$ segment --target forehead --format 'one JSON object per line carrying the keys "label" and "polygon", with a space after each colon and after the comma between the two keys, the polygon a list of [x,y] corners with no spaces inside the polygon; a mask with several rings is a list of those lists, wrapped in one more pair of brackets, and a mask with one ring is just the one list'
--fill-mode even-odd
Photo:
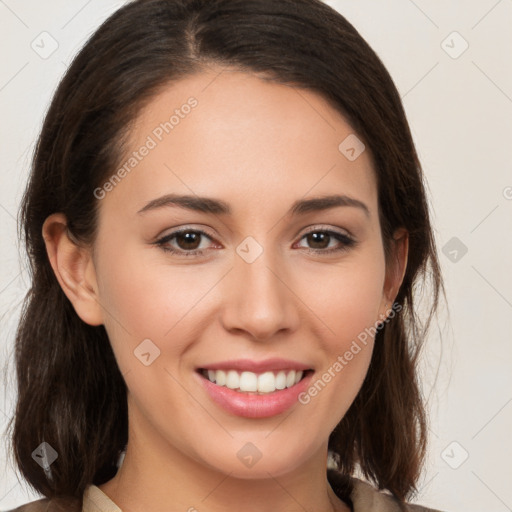
{"label": "forehead", "polygon": [[238,71],[219,70],[199,73],[168,85],[146,105],[133,124],[126,152],[120,165],[126,168],[122,182],[108,195],[109,201],[115,201],[124,208],[133,203],[134,209],[157,195],[174,192],[219,197],[246,207],[251,199],[262,205],[286,201],[288,195],[292,198],[328,193],[341,193],[365,198],[365,202],[376,203],[376,185],[369,151],[365,150],[352,162],[340,149],[340,144],[356,136],[344,117],[317,93],[296,87],[265,81],[255,75]]}

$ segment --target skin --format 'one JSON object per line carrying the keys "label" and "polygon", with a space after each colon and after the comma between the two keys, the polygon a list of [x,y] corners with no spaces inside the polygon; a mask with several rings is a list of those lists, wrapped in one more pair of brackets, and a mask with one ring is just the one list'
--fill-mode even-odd
{"label": "skin", "polygon": [[[93,247],[78,247],[67,237],[65,216],[57,212],[46,220],[43,230],[50,260],[60,284],[82,320],[90,325],[104,325],[128,388],[129,441],[123,465],[114,478],[99,487],[124,511],[150,510],[154,512],[173,510],[245,510],[254,511],[350,510],[331,490],[325,473],[328,436],[347,411],[364,381],[373,348],[373,339],[306,406],[298,403],[281,415],[257,419],[239,418],[216,405],[199,384],[195,368],[208,363],[241,358],[259,360],[277,356],[309,363],[319,378],[365,329],[384,317],[399,290],[407,259],[407,235],[397,231],[391,262],[385,262],[379,221],[376,181],[368,148],[354,161],[349,161],[337,148],[353,130],[343,117],[316,93],[263,81],[255,75],[232,70],[209,70],[182,80],[164,89],[143,109],[131,132],[128,154],[140,148],[155,128],[193,95],[199,103],[101,202],[98,233]],[[233,214],[225,215],[196,212],[169,206],[137,214],[149,201],[168,193],[205,196],[229,202]],[[363,202],[369,209],[345,206],[293,216],[287,213],[294,200],[341,193]],[[194,247],[176,239],[166,244],[184,252],[200,246],[204,254],[188,257],[170,254],[151,243],[181,227],[206,230],[213,238],[203,237]],[[344,245],[333,237],[317,243],[304,235],[313,225],[318,233],[329,229],[353,237],[357,244],[327,255],[324,250]],[[248,235],[254,238],[264,251],[253,263],[247,263],[235,250]],[[147,367],[133,353],[143,339],[151,339],[161,354]],[[261,451],[261,459],[250,468],[241,463],[236,453],[249,441]]]}

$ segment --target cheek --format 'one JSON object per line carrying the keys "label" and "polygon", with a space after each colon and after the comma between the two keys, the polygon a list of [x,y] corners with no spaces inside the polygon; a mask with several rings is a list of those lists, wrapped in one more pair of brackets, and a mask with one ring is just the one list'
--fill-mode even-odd
{"label": "cheek", "polygon": [[314,273],[309,272],[307,281],[303,280],[303,294],[308,290],[308,305],[320,320],[317,324],[325,327],[317,338],[322,344],[324,355],[322,366],[301,401],[306,405],[311,402],[312,407],[331,410],[327,428],[333,428],[348,409],[358,392],[365,378],[372,354],[385,277],[384,255],[380,258],[370,256],[366,258],[362,256],[335,267]]}
{"label": "cheek", "polygon": [[303,273],[309,277],[301,279],[302,296],[307,297],[307,304],[311,309],[327,326],[334,344],[343,344],[358,336],[364,329],[374,325],[379,318],[379,310],[382,300],[385,277],[385,271],[384,258],[370,257],[364,258],[357,258],[329,268],[319,269],[315,272],[310,271]]}
{"label": "cheek", "polygon": [[[187,331],[196,310],[200,310],[205,297],[216,284],[223,272],[217,268],[203,266],[201,270],[192,265],[158,265],[147,263],[153,260],[139,250],[112,243],[104,245],[98,263],[98,280],[100,300],[104,314],[105,326],[115,352],[120,357],[125,357],[125,363],[130,364],[134,349],[145,339],[150,339],[161,349],[170,354],[182,352],[188,338]],[[154,252],[159,249],[150,247],[143,250]]]}

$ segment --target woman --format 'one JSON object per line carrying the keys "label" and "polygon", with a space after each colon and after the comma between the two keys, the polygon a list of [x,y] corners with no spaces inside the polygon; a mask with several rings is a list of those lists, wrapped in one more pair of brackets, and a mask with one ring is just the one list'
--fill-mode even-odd
{"label": "woman", "polygon": [[45,120],[22,207],[22,224],[34,278],[17,334],[18,403],[13,421],[13,454],[23,476],[44,498],[16,510],[136,511],[201,510],[430,510],[406,503],[416,489],[426,447],[426,419],[415,368],[426,325],[417,318],[413,291],[428,273],[432,283],[431,314],[435,311],[441,281],[421,169],[397,90],[379,58],[343,16],[317,0],[137,0],[120,9],[100,27],[76,57],[59,86]]}

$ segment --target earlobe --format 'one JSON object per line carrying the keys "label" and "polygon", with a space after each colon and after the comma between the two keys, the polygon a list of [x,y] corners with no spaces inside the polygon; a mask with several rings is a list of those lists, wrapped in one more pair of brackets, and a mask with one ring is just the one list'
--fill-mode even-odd
{"label": "earlobe", "polygon": [[62,289],[72,304],[77,314],[85,323],[96,326],[103,324],[102,312],[97,294],[96,276],[93,261],[89,250],[73,241],[67,227],[67,220],[64,214],[56,213],[49,216],[43,224],[42,233],[44,239],[49,260],[56,277]]}

